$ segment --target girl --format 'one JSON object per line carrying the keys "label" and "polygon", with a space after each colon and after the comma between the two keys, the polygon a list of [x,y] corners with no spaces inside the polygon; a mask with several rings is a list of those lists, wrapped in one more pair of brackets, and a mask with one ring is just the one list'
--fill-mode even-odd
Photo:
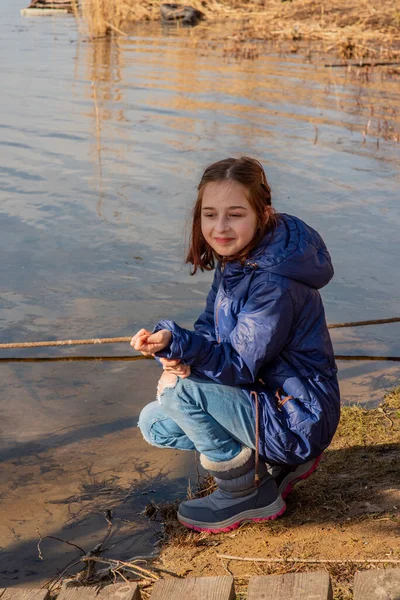
{"label": "girl", "polygon": [[158,322],[152,332],[142,329],[132,338],[131,346],[142,353],[156,355],[164,369],[158,388],[158,400],[146,406],[140,414],[139,426],[145,439],[154,446],[199,451],[201,464],[215,477],[217,489],[207,497],[182,502],[179,508],[178,519],[189,528],[216,532],[234,530],[241,522],[274,519],[285,512],[285,498],[296,482],[309,476],[317,466],[321,454],[331,441],[338,423],[340,399],[333,351],[319,291],[334,276],[330,256],[320,235],[297,217],[276,213],[271,205],[271,192],[260,162],[247,157],[237,159],[230,158],[214,163],[206,169],[198,187],[198,196],[194,207],[190,248],[186,262],[193,264],[193,271],[215,269],[214,279],[203,313],[194,324],[194,331],[187,330],[168,320]]}

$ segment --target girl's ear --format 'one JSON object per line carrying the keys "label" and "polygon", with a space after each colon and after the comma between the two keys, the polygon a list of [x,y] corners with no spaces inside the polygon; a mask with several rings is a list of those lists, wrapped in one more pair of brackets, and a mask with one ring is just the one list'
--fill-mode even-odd
{"label": "girl's ear", "polygon": [[272,207],[267,205],[264,209],[264,225],[266,225],[268,223],[270,216],[272,212]]}

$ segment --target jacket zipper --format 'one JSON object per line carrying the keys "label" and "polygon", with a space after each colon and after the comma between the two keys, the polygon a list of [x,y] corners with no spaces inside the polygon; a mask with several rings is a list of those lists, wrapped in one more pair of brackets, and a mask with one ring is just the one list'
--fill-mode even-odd
{"label": "jacket zipper", "polygon": [[[217,333],[217,340],[219,344],[220,342],[220,337],[218,325],[218,310],[222,300],[219,300],[215,312],[215,322]],[[245,264],[245,266],[252,267],[253,269],[257,269],[258,268],[258,264],[254,262],[249,262],[248,260]],[[225,267],[225,263],[223,259],[221,262],[221,272],[223,275]],[[220,291],[222,284],[222,280],[220,286],[219,291]]]}
{"label": "jacket zipper", "polygon": [[[222,301],[222,299],[221,298],[218,302],[215,312],[215,321],[217,332],[217,340],[219,344],[220,342],[220,337],[218,325],[218,310],[220,305]],[[221,263],[221,273],[223,274],[225,267],[225,263],[223,260]],[[219,294],[221,290],[222,285],[222,281],[221,281],[218,293]]]}
{"label": "jacket zipper", "polygon": [[215,319],[216,323],[217,335],[217,340],[219,344],[220,342],[220,337],[218,325],[218,310],[220,305],[222,301],[223,300],[219,300],[218,304],[216,308],[216,314]]}

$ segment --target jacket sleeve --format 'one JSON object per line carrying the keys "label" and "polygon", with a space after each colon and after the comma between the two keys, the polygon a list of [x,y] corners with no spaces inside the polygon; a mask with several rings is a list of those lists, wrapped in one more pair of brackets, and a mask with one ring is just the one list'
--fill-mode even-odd
{"label": "jacket sleeve", "polygon": [[206,306],[204,311],[194,323],[194,330],[198,333],[202,334],[207,340],[212,341],[216,340],[214,317],[214,307],[216,298],[218,291],[220,279],[220,271],[218,267],[215,273],[213,283],[206,300]]}
{"label": "jacket sleeve", "polygon": [[184,329],[171,321],[160,321],[153,330],[167,329],[172,332],[172,342],[168,348],[157,353],[158,356],[180,359],[184,363],[192,366],[196,372],[219,383],[232,386],[249,384],[255,381],[259,370],[263,364],[274,359],[281,351],[289,339],[293,318],[293,304],[289,291],[274,283],[264,281],[253,285],[247,301],[238,316],[236,325],[230,335],[230,340],[219,343],[207,339],[197,332]]}

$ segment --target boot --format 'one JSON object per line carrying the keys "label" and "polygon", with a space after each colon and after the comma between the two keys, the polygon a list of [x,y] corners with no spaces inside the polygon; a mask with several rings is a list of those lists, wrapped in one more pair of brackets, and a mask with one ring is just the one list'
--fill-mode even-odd
{"label": "boot", "polygon": [[273,477],[268,473],[266,465],[262,462],[259,466],[260,483],[255,485],[255,459],[254,452],[244,446],[238,456],[228,461],[218,462],[211,461],[205,455],[200,455],[200,461],[203,467],[208,470],[215,479],[217,486],[216,491],[203,498],[186,501],[180,504],[178,512],[178,519],[185,526],[198,531],[206,531],[214,533],[225,532],[235,529],[244,521],[257,521],[272,520],[285,513],[286,505],[279,492]]}
{"label": "boot", "polygon": [[297,483],[308,478],[317,468],[321,459],[322,455],[318,456],[318,457],[300,465],[284,465],[268,466],[268,471],[273,478],[283,499],[287,497]]}

